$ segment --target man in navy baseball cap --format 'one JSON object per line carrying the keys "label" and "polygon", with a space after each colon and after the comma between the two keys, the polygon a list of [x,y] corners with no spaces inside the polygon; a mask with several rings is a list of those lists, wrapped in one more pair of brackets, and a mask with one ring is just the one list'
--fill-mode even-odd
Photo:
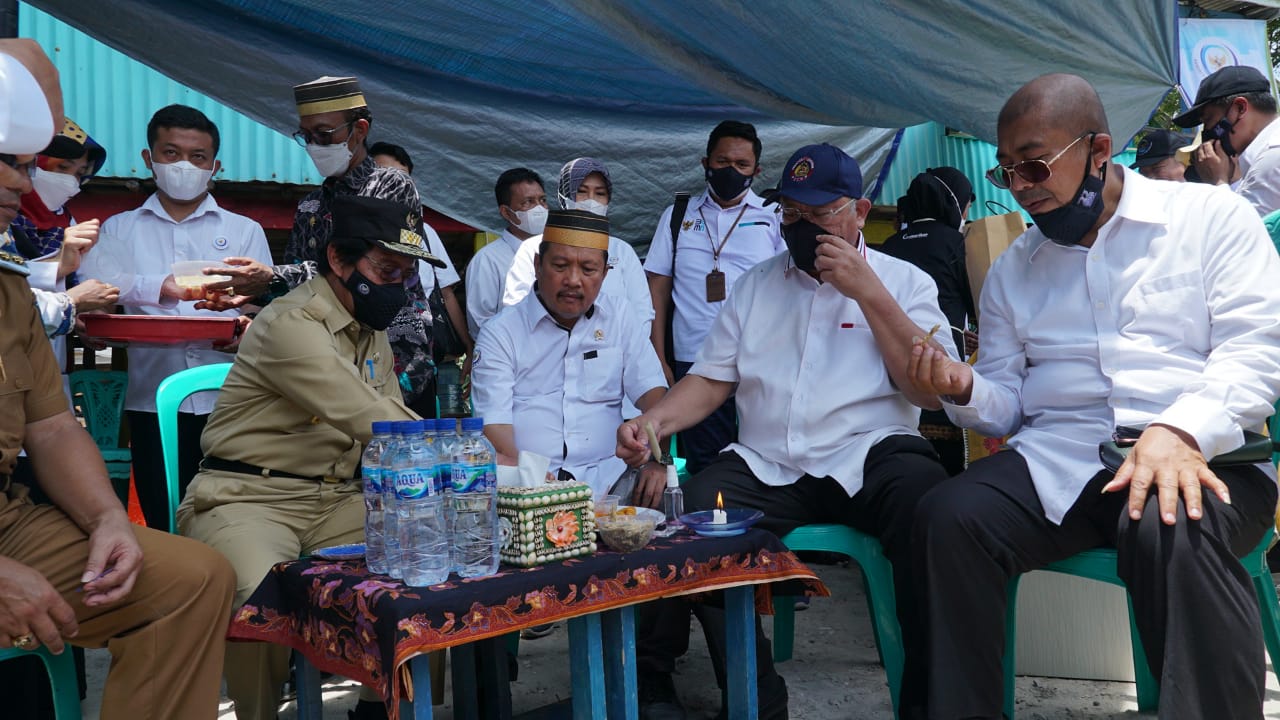
{"label": "man in navy baseball cap", "polygon": [[791,156],[785,167],[778,187],[766,193],[767,202],[776,202],[781,219],[781,232],[796,266],[802,270],[817,275],[819,235],[832,235],[843,238],[856,246],[861,246],[860,235],[871,206],[870,200],[862,198],[862,176],[857,161],[837,147],[825,143],[802,147]]}

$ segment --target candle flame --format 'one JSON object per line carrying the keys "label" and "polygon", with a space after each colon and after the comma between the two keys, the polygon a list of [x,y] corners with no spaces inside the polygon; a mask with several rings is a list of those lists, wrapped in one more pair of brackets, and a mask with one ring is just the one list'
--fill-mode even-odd
{"label": "candle flame", "polygon": [[722,510],[723,510],[724,506],[722,494],[719,490],[717,493],[716,508]]}

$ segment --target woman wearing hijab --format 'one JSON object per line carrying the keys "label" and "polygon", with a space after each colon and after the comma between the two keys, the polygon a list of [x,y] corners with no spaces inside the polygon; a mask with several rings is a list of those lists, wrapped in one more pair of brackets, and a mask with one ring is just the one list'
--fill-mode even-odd
{"label": "woman wearing hijab", "polygon": [[[965,263],[964,239],[961,230],[974,196],[972,185],[960,170],[952,167],[929,168],[915,177],[897,207],[904,227],[880,246],[882,252],[907,261],[929,274],[937,285],[939,306],[951,326],[957,349],[965,347],[963,332],[969,322],[977,320]],[[951,424],[944,411],[922,411],[920,431],[934,446],[948,472],[954,475],[965,469],[964,431]]]}

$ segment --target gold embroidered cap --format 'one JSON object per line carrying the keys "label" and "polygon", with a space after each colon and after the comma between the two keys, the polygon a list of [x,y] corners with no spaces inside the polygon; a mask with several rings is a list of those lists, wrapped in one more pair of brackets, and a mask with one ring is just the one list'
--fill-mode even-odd
{"label": "gold embroidered cap", "polygon": [[587,211],[577,210],[558,210],[549,212],[542,239],[547,242],[579,247],[597,249],[607,252],[609,248],[609,224],[607,218]]}
{"label": "gold embroidered cap", "polygon": [[294,87],[295,100],[299,117],[338,111],[350,110],[367,106],[357,79],[353,77],[338,77],[325,76]]}

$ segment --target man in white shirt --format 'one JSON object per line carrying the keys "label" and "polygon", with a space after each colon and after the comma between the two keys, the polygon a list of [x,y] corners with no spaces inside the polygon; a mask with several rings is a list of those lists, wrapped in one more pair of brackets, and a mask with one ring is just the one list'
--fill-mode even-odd
{"label": "man in white shirt", "polygon": [[[716,317],[741,276],[757,264],[785,250],[775,213],[749,187],[759,171],[762,145],[752,124],[729,120],[718,124],[710,134],[702,163],[707,184],[705,192],[688,199],[676,236],[670,232],[675,205],[668,207],[659,220],[644,264],[656,316],[650,334],[670,383],[677,381],[689,371]],[[681,455],[686,458],[690,472],[699,472],[737,437],[737,421],[732,396],[720,408],[680,435]]]}
{"label": "man in white shirt", "polygon": [[[982,460],[923,499],[917,512],[913,541],[917,589],[929,631],[929,717],[1000,717],[1007,582],[1014,576],[1098,545],[1117,548],[1119,575],[1127,584],[1147,662],[1162,686],[1160,718],[1262,718],[1264,662],[1258,605],[1248,575],[1236,559],[1253,549],[1273,522],[1278,494],[1269,455],[1257,465],[1208,466],[1206,461],[1242,445],[1244,430],[1261,427],[1280,391],[1280,262],[1256,213],[1239,196],[1196,183],[1158,184],[1108,161],[1114,151],[1101,101],[1087,81],[1072,75],[1043,75],[1011,96],[998,116],[998,165],[987,176],[1009,190],[1037,222],[994,263],[979,301],[983,327],[980,357],[973,369],[922,347],[911,353],[912,387],[940,397],[954,422],[992,436],[1009,435],[1009,449]],[[1114,476],[1099,462],[1099,448],[1119,425],[1145,429]]]}
{"label": "man in white shirt", "polygon": [[[220,208],[208,190],[209,180],[218,169],[219,134],[216,125],[197,109],[173,104],[156,112],[148,124],[148,149],[142,152],[143,160],[155,175],[157,190],[138,209],[113,216],[102,225],[98,247],[83,262],[81,273],[120,287],[120,301],[127,313],[157,316],[210,317],[239,317],[242,310],[196,310],[189,300],[201,299],[177,284],[170,266],[181,260],[219,260],[228,256],[248,257],[270,266],[270,252],[264,232],[258,222]],[[155,401],[156,388],[169,375],[188,368],[229,361],[232,357],[206,343],[195,342],[164,347],[133,346],[129,350],[129,377],[125,405],[130,426],[135,484],[148,527],[167,528],[170,520]],[[198,393],[184,402],[179,413],[179,475],[180,495],[195,474],[201,456],[199,437],[217,393]]]}
{"label": "man in white shirt", "polygon": [[1204,141],[1192,155],[1201,182],[1228,186],[1236,176],[1237,164],[1239,181],[1234,190],[1248,200],[1262,217],[1280,207],[1280,124],[1277,120],[1277,106],[1269,80],[1253,67],[1228,65],[1202,80],[1192,109],[1174,118],[1175,123],[1184,128],[1202,124]]}
{"label": "man in white shirt", "polygon": [[[612,182],[607,168],[602,161],[589,157],[581,157],[570,161],[562,167],[558,185],[558,200],[561,208],[567,210],[582,210],[606,217],[612,194]],[[653,317],[653,312],[647,280],[639,259],[630,244],[610,235],[608,247],[608,272],[600,290],[606,294],[622,299],[644,320],[646,334]],[[504,307],[519,303],[529,292],[535,280],[535,259],[540,242],[523,243],[517,253],[507,274],[502,302]]]}
{"label": "man in white shirt", "polygon": [[[920,406],[939,408],[938,399],[909,389],[907,367],[913,339],[946,324],[931,277],[910,264],[868,248],[861,231],[872,203],[862,196],[862,177],[856,161],[838,148],[825,144],[802,147],[787,162],[777,194],[782,233],[789,250],[750,269],[724,304],[692,368],[657,405],[618,429],[618,455],[632,464],[648,451],[642,427],[651,422],[659,436],[682,431],[716,408],[736,390],[741,438],[683,487],[689,510],[711,509],[721,491],[727,507],[762,509],[766,516],[757,525],[780,536],[808,523],[843,523],[879,537],[893,568],[908,668],[918,664],[923,632],[916,612],[910,562],[910,524],[918,499],[948,476],[929,442],[918,434]],[[637,640],[642,717],[657,720],[684,718],[670,678],[676,658],[688,648],[689,606],[679,598],[643,606]],[[761,719],[786,718],[787,687],[773,669],[769,644],[757,625],[757,652]],[[711,648],[724,648],[724,611],[695,605]],[[949,331],[935,336],[949,354],[956,354]],[[923,690],[920,683],[903,682],[903,699]],[[712,652],[723,688],[722,659]]]}
{"label": "man in white shirt", "polygon": [[474,256],[465,270],[467,316],[468,326],[472,337],[478,337],[479,331],[486,321],[501,310],[507,274],[522,243],[526,240],[542,233],[546,222],[548,210],[543,181],[537,173],[526,168],[514,168],[501,173],[495,185],[495,197],[501,217],[507,224],[499,239],[481,248]]}
{"label": "man in white shirt", "polygon": [[[485,433],[506,464],[515,464],[519,450],[530,451],[551,458],[551,472],[562,471],[590,485],[595,497],[603,497],[628,468],[615,454],[614,430],[622,421],[624,399],[646,409],[665,393],[666,384],[643,321],[623,299],[600,292],[609,271],[608,219],[582,209],[550,212],[534,265],[537,275],[533,293],[489,320],[481,330],[473,369],[475,414],[485,418]],[[660,504],[666,474],[662,466],[647,464],[632,501],[655,508]]]}

